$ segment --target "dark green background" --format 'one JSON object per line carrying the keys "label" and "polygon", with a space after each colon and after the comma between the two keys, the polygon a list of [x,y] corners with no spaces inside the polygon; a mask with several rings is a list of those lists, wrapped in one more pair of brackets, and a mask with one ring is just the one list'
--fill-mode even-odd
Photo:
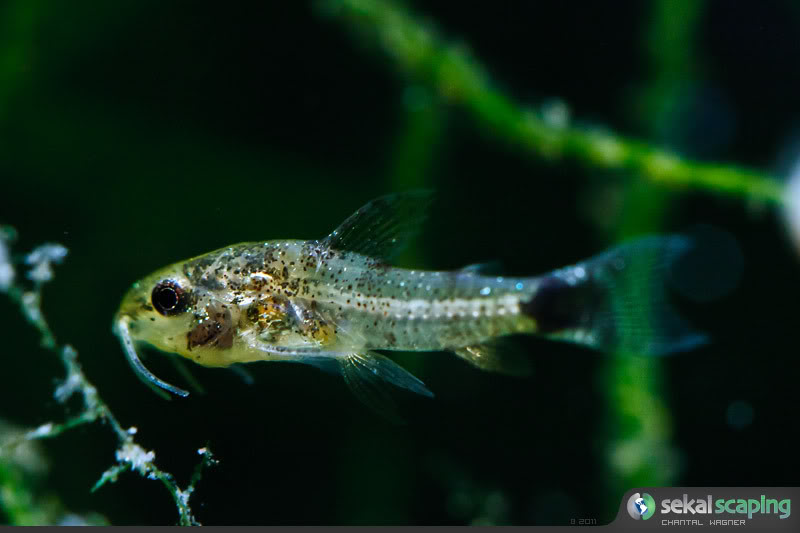
{"label": "dark green background", "polygon": [[[388,192],[424,186],[438,189],[441,199],[426,232],[401,264],[440,270],[497,258],[511,274],[537,274],[594,254],[615,242],[626,215],[614,202],[638,178],[565,163],[543,163],[501,140],[403,71],[374,41],[353,36],[345,24],[302,2],[32,2],[20,0],[0,2],[0,222],[18,228],[20,252],[46,240],[63,243],[71,254],[44,293],[44,307],[59,340],[76,346],[86,372],[124,425],[136,425],[140,444],[157,450],[157,463],[186,482],[197,459],[195,450],[209,442],[221,464],[201,481],[194,500],[197,516],[205,524],[567,524],[570,518],[612,519],[625,489],[611,482],[607,440],[622,433],[608,398],[616,382],[603,354],[535,339],[521,341],[535,363],[533,377],[523,380],[483,373],[442,352],[396,356],[438,395],[433,401],[408,397],[402,404],[409,425],[394,427],[360,406],[340,380],[301,365],[254,365],[256,384],[248,387],[228,371],[191,367],[208,393],[166,403],[136,380],[111,332],[111,318],[130,283],[166,264],[239,241],[323,236],[368,199]],[[526,106],[561,98],[584,127],[605,126],[700,159],[730,162],[780,172],[797,125],[800,88],[800,10],[794,2],[704,2],[685,45],[683,61],[665,81],[658,61],[673,52],[653,41],[655,2],[412,3],[411,9],[454,41],[466,43],[501,88]],[[666,207],[657,231],[676,232],[704,222],[729,230],[741,243],[745,265],[742,282],[732,294],[691,314],[715,339],[712,345],[661,361],[658,396],[670,410],[676,461],[663,465],[668,480],[677,485],[798,485],[797,324],[798,262],[777,212],[746,199],[652,188]],[[99,512],[115,524],[168,524],[176,522],[175,508],[162,486],[129,473],[92,495],[88,490],[114,459],[115,441],[107,429],[95,424],[44,443],[51,467],[43,483],[74,513]],[[65,417],[51,390],[62,369],[52,354],[38,349],[34,332],[7,301],[1,301],[0,417],[23,427]],[[752,406],[753,422],[738,430],[727,422],[728,409],[736,401]],[[183,384],[163,355],[152,355],[147,364],[166,381]],[[681,28],[681,11],[665,15]],[[627,225],[628,233],[654,229]]]}

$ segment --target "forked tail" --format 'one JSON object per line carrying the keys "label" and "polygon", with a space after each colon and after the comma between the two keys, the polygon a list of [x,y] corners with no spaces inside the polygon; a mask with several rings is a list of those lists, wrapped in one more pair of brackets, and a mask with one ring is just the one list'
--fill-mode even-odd
{"label": "forked tail", "polygon": [[647,355],[662,355],[690,349],[707,341],[707,336],[693,329],[678,313],[672,302],[671,275],[678,263],[691,254],[694,247],[694,241],[686,236],[671,235],[647,237],[616,247],[578,264],[554,271],[541,277],[541,284],[529,302],[523,304],[522,311],[536,321],[537,332],[548,337],[590,346],[603,351]]}

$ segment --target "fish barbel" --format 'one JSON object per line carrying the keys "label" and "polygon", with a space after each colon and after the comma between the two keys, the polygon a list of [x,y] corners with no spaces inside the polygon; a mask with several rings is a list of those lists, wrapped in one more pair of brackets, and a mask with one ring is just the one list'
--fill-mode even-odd
{"label": "fish barbel", "polygon": [[527,362],[499,347],[498,341],[510,334],[535,334],[609,351],[656,355],[692,348],[704,340],[670,307],[664,283],[666,270],[691,247],[686,236],[650,236],[619,246],[580,263],[534,277],[504,277],[484,274],[479,265],[455,271],[424,271],[391,267],[387,261],[419,230],[432,197],[427,191],[384,196],[362,207],[323,240],[287,240],[237,244],[168,266],[135,283],[125,296],[115,319],[115,330],[137,375],[150,385],[184,397],[189,393],[157,378],[141,364],[135,347],[143,343],[212,368],[257,361],[303,362],[340,373],[360,399],[381,411],[381,387],[386,383],[428,396],[433,396],[421,381],[376,350],[451,351],[480,369],[516,374],[524,372]]}

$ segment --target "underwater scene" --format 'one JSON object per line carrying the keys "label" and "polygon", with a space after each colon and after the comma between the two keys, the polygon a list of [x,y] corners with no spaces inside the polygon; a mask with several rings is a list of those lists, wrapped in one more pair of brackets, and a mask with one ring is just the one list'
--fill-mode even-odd
{"label": "underwater scene", "polygon": [[[4,0],[0,13],[0,525],[602,525],[613,521],[627,492],[640,487],[776,487],[799,484],[796,301],[800,293],[800,3],[699,0],[483,3],[361,0],[261,3]],[[646,493],[635,502],[641,515],[656,502]]]}

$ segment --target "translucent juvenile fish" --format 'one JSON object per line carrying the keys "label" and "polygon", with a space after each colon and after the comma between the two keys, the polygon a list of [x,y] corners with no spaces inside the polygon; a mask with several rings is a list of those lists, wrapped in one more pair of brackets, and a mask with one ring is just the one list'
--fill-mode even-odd
{"label": "translucent juvenile fish", "polygon": [[307,241],[289,240],[238,244],[168,266],[135,283],[124,298],[115,319],[115,330],[137,375],[150,385],[184,397],[189,393],[160,380],[143,366],[135,349],[140,342],[182,356],[204,366],[217,367],[256,361],[285,361],[306,363],[340,373],[360,400],[381,411],[392,410],[383,387],[386,383],[427,396],[433,396],[421,381],[375,350],[450,351],[481,369],[515,374],[525,372],[525,361],[499,348],[499,340],[510,334],[535,334],[611,351],[658,355],[691,348],[705,340],[674,312],[667,299],[665,279],[668,268],[691,247],[688,239],[681,236],[648,237],[620,246],[577,264],[535,277],[501,277],[483,274],[479,265],[448,272],[400,269],[390,266],[387,261],[419,230],[432,197],[427,191],[381,197],[361,208],[324,239]]}

